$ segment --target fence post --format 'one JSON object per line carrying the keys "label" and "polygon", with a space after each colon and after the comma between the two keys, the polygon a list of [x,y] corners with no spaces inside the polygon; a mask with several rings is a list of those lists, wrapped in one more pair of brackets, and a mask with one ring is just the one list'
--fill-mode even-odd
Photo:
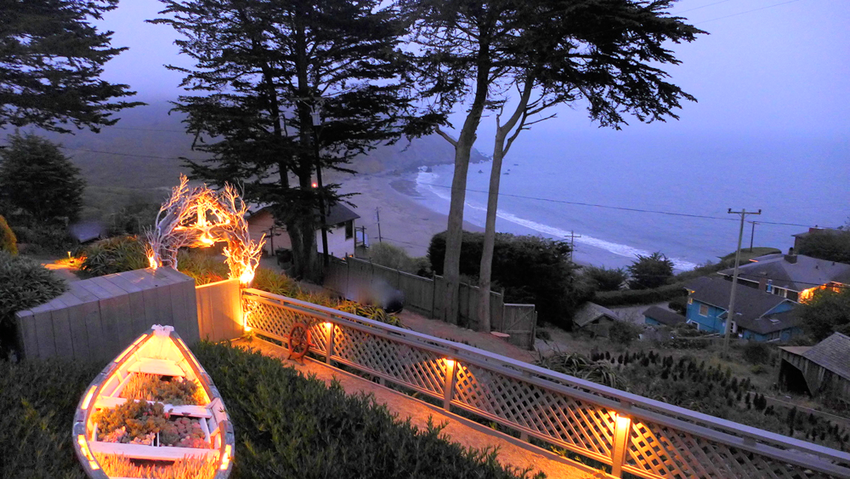
{"label": "fence post", "polygon": [[326,343],[326,362],[329,366],[331,363],[331,358],[333,354],[335,325],[331,322],[326,322],[328,331]]}
{"label": "fence post", "polygon": [[446,370],[444,388],[444,399],[443,406],[445,410],[450,410],[450,405],[453,398],[453,394],[456,380],[456,366],[457,362],[455,359],[445,358],[444,361],[446,365]]}
{"label": "fence post", "polygon": [[[625,459],[631,425],[631,418],[621,413],[614,412],[615,428],[614,438],[612,452],[612,476],[619,478],[622,477],[622,467]],[[628,403],[624,403],[624,406],[628,407]]]}

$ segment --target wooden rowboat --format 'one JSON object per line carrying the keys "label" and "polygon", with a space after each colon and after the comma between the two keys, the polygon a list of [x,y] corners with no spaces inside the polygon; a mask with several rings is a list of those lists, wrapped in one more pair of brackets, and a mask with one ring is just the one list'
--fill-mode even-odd
{"label": "wooden rowboat", "polygon": [[[76,410],[73,428],[73,441],[78,458],[90,478],[97,479],[152,476],[151,468],[171,468],[182,471],[177,477],[205,479],[223,479],[229,477],[234,447],[234,433],[221,397],[213,382],[183,341],[171,326],[154,325],[104,368],[86,390]],[[135,413],[142,421],[120,423]]]}

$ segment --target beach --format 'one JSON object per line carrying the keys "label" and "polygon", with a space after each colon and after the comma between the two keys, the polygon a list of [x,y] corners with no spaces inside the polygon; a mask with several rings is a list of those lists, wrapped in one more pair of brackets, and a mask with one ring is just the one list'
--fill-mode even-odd
{"label": "beach", "polygon": [[[447,229],[447,215],[436,212],[419,203],[423,198],[415,189],[415,173],[399,174],[385,174],[347,176],[334,179],[341,184],[341,194],[358,193],[346,199],[357,207],[352,209],[361,217],[355,220],[356,228],[365,227],[370,244],[377,244],[380,240],[402,248],[413,257],[425,256],[431,239],[434,235]],[[464,222],[465,231],[483,231],[483,228]],[[378,225],[378,214],[380,218],[380,236]]]}

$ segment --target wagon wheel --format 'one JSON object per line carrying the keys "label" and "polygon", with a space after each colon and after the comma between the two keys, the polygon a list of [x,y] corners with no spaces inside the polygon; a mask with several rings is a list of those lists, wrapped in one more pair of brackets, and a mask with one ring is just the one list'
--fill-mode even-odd
{"label": "wagon wheel", "polygon": [[308,350],[310,341],[310,332],[308,327],[302,323],[295,323],[290,330],[288,337],[289,351],[289,355],[288,359],[294,359],[298,361],[302,361]]}

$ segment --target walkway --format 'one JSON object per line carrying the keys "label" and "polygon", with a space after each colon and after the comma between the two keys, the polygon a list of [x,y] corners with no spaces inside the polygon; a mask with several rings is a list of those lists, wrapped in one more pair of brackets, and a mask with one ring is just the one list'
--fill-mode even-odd
{"label": "walkway", "polygon": [[498,461],[504,465],[510,465],[520,469],[530,468],[534,471],[543,471],[549,479],[593,479],[595,470],[581,468],[555,454],[493,430],[487,427],[448,412],[443,409],[405,395],[378,384],[307,358],[304,365],[287,359],[288,351],[284,348],[259,339],[236,339],[232,344],[254,349],[268,356],[279,358],[286,366],[295,368],[304,376],[313,375],[329,384],[336,379],[348,394],[362,393],[372,395],[377,403],[386,405],[390,411],[397,415],[399,420],[410,418],[412,424],[423,429],[427,426],[428,419],[432,418],[434,424],[446,423],[443,433],[453,442],[457,442],[466,447],[481,449],[488,447],[498,447]]}

